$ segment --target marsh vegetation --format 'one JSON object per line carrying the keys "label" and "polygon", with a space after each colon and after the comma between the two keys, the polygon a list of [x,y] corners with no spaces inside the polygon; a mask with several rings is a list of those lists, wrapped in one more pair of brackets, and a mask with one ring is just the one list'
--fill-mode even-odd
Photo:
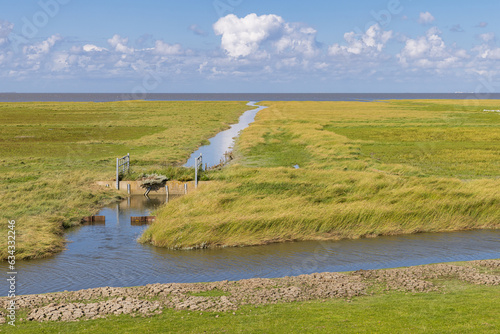
{"label": "marsh vegetation", "polygon": [[498,228],[500,224],[500,118],[498,114],[482,110],[497,108],[499,101],[415,100],[411,101],[351,102],[267,102],[268,107],[258,114],[255,122],[244,131],[237,142],[236,163],[210,176],[214,181],[180,200],[159,210],[157,222],[146,231],[141,240],[162,247],[181,248],[254,245],[285,241],[371,237],[380,235],[461,230],[483,228]]}
{"label": "marsh vegetation", "polygon": [[[132,173],[127,178],[137,178],[146,173],[164,174],[171,179],[187,178],[188,170],[173,168],[188,157],[190,153],[212,136],[237,121],[242,112],[249,108],[242,102],[161,102],[126,101],[103,103],[82,102],[6,103],[0,103],[0,219],[0,233],[6,234],[7,220],[17,220],[17,259],[45,257],[64,248],[64,228],[80,223],[82,217],[94,214],[107,202],[115,200],[120,195],[111,189],[103,189],[92,185],[96,180],[113,180],[116,159],[130,152],[132,159]],[[0,258],[7,258],[7,247],[1,247]]]}

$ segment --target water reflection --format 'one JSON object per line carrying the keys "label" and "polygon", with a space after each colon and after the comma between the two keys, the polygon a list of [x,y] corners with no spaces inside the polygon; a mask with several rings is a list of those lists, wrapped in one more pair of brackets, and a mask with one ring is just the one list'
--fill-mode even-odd
{"label": "water reflection", "polygon": [[[258,108],[244,112],[240,117],[238,123],[231,126],[230,129],[221,132],[209,139],[210,144],[201,147],[192,154],[185,165],[185,167],[193,167],[195,158],[202,154],[203,158],[203,164],[208,164],[209,167],[219,164],[224,155],[225,152],[230,151],[234,143],[234,138],[238,136],[240,131],[249,126],[249,124],[253,122],[257,113],[267,107],[258,106]],[[254,107],[256,102],[250,102],[246,105]]]}

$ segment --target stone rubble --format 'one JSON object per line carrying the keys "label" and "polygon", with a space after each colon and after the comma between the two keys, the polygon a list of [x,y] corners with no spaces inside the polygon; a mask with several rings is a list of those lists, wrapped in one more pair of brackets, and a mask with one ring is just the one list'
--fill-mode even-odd
{"label": "stone rubble", "polygon": [[[149,316],[161,313],[164,308],[202,312],[207,311],[234,311],[243,305],[261,305],[297,301],[334,298],[350,299],[354,297],[368,294],[369,288],[381,283],[388,290],[397,290],[418,293],[438,290],[439,286],[429,280],[444,278],[454,278],[471,284],[492,285],[500,285],[500,260],[470,261],[464,265],[448,264],[438,264],[392,269],[370,270],[360,270],[350,273],[320,273],[272,279],[258,278],[230,282],[224,281],[209,283],[190,283],[150,284],[145,286],[125,288],[106,287],[68,292],[34,295],[16,296],[16,306],[29,312],[25,320],[42,322],[47,321],[77,321],[101,318],[112,315],[129,314],[133,316]],[[11,300],[6,297],[0,297],[0,308],[4,311]],[[0,312],[0,324],[5,322],[5,312]]]}

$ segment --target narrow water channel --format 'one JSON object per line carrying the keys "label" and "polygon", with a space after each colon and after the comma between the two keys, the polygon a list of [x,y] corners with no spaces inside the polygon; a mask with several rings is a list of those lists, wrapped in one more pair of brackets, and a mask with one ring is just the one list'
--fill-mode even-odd
{"label": "narrow water channel", "polygon": [[[147,226],[133,226],[129,217],[148,215],[158,206],[165,202],[165,196],[153,196],[150,201],[143,196],[134,196],[121,202],[102,209],[99,215],[105,215],[105,225],[87,225],[69,230],[66,236],[69,242],[65,251],[51,258],[18,263],[18,294],[29,294],[81,289],[105,286],[134,286],[155,283],[186,282],[202,282],[263,277],[269,278],[329,271],[347,271],[396,267],[442,262],[500,258],[500,230],[491,230],[381,237],[370,239],[347,240],[324,242],[304,242],[275,244],[253,247],[174,251],[140,244],[135,241]],[[1,294],[5,295],[7,290],[2,282]]]}
{"label": "narrow water channel", "polygon": [[234,124],[228,129],[219,133],[215,136],[209,139],[210,144],[201,147],[192,154],[184,166],[187,167],[193,167],[195,159],[202,153],[203,165],[213,166],[219,164],[224,155],[225,152],[231,151],[234,144],[234,138],[238,136],[240,131],[249,126],[249,124],[253,122],[257,113],[261,110],[267,108],[264,106],[260,106],[256,105],[256,102],[250,102],[246,105],[253,107],[258,107],[255,109],[249,110],[243,113],[240,117],[238,123]]}

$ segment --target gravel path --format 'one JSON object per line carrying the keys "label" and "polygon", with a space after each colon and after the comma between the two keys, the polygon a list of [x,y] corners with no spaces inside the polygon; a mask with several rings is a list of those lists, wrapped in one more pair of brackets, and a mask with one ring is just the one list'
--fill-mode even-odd
{"label": "gravel path", "polygon": [[[108,315],[130,314],[134,316],[148,316],[161,313],[163,308],[171,308],[179,310],[206,311],[231,311],[248,304],[257,305],[331,298],[340,298],[349,299],[356,296],[372,294],[369,289],[375,285],[380,285],[386,290],[397,290],[418,293],[423,293],[441,289],[432,280],[443,278],[453,278],[473,284],[490,285],[500,285],[500,260],[471,261],[463,265],[449,264],[437,264],[394,269],[374,270],[361,270],[350,273],[321,273],[273,279],[256,278],[237,281],[223,281],[210,283],[158,284],[127,288],[106,287],[69,292],[35,295],[18,296],[16,300],[17,307],[28,311],[27,321],[76,321],[88,319],[104,318]],[[6,311],[9,301],[8,297],[0,297],[0,323],[4,323]]]}

